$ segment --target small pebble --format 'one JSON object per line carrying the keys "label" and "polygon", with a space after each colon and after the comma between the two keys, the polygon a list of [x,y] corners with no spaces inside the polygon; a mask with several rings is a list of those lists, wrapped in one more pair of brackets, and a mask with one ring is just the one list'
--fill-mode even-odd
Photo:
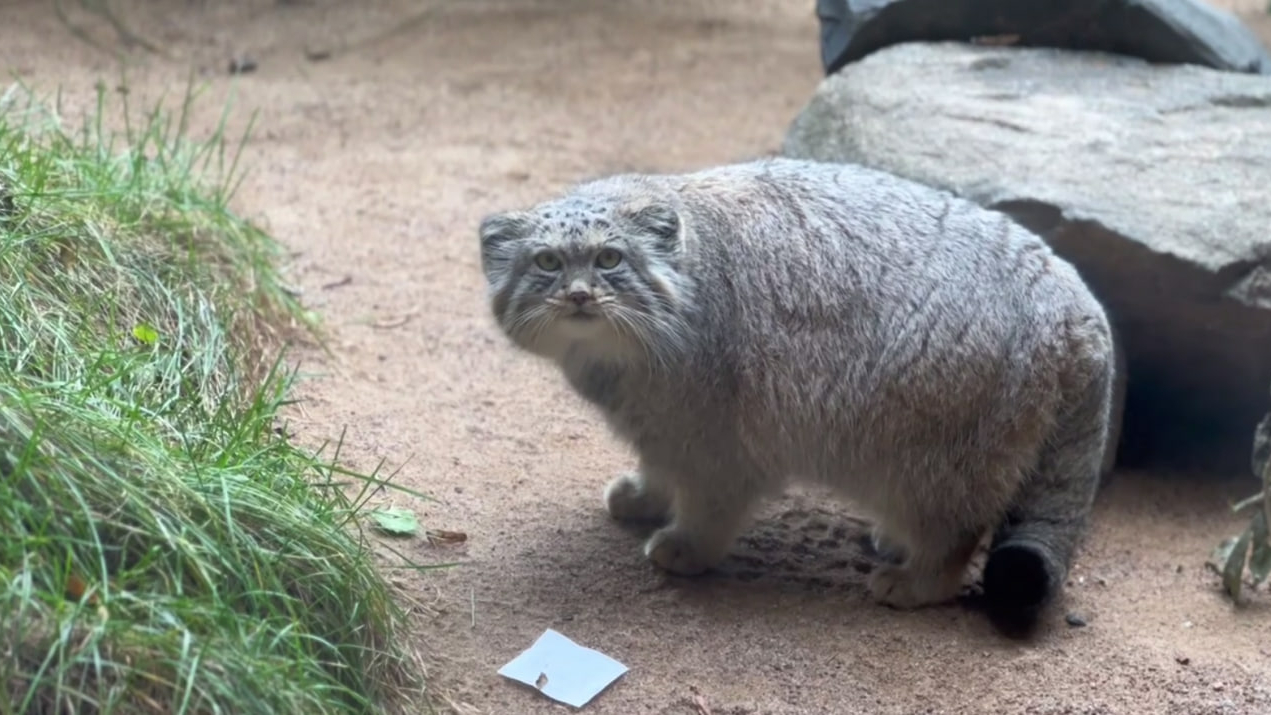
{"label": "small pebble", "polygon": [[1178,664],[1186,666],[1190,664],[1190,658],[1186,656],[1182,655],[1178,655],[1174,657]]}
{"label": "small pebble", "polygon": [[1072,627],[1083,627],[1087,625],[1087,621],[1080,615],[1076,613],[1069,613],[1065,616],[1065,620],[1068,625]]}

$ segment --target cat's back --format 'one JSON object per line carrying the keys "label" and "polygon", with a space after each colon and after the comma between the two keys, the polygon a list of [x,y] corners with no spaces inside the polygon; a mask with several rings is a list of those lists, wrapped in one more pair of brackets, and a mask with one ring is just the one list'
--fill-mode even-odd
{"label": "cat's back", "polygon": [[[1003,215],[942,191],[860,166],[777,159],[711,169],[682,177],[676,189],[693,230],[690,266],[703,304],[712,306],[709,329],[733,348],[728,352],[743,395],[769,414],[802,415],[805,429],[828,423],[866,424],[903,412],[912,424],[929,405],[945,404],[944,419],[978,422],[988,410],[1011,423],[1014,411],[1000,406],[1030,403],[1039,410],[1050,400],[1071,343],[1066,327],[1081,322],[1106,329],[1106,317],[1075,271],[1038,237]],[[775,428],[767,423],[756,426],[756,433]]]}
{"label": "cat's back", "polygon": [[950,193],[866,167],[790,159],[768,159],[710,169],[679,177],[673,186],[692,227],[689,269],[707,289],[727,285],[734,298],[755,297],[789,319],[815,321],[832,320],[835,315],[885,323],[936,314],[1010,323],[1026,319],[1044,306],[1096,308],[1074,268],[1052,251],[1042,239],[1001,214]]}
{"label": "cat's back", "polygon": [[1048,249],[1038,237],[1011,223],[1005,216],[945,191],[861,165],[781,158],[772,158],[708,169],[680,177],[675,190],[695,220],[693,224],[706,250],[719,250],[711,243],[724,243],[768,253],[782,252],[785,261],[824,260],[834,255],[846,255],[857,261],[891,260],[902,265],[914,258],[925,258],[924,265],[956,263],[983,268],[1004,257],[1009,249]]}

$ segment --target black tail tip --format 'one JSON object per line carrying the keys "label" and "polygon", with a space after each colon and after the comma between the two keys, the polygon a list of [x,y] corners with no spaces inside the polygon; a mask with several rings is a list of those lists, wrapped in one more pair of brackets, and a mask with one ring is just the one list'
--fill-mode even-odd
{"label": "black tail tip", "polygon": [[1006,539],[994,546],[990,552],[983,574],[983,607],[988,617],[1001,632],[1012,637],[1027,637],[1035,628],[1042,612],[1057,593],[1064,575],[1053,561],[1050,549],[1042,543],[1027,539]]}

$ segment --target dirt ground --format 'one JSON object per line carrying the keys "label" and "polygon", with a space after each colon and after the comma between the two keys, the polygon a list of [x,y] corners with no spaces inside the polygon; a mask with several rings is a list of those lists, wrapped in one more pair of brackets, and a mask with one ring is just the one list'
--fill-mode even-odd
{"label": "dirt ground", "polygon": [[[416,615],[434,689],[457,711],[535,714],[567,710],[495,673],[548,627],[618,658],[632,670],[585,708],[591,713],[718,715],[777,713],[1271,713],[1271,597],[1263,589],[1248,608],[1233,610],[1202,563],[1215,542],[1241,527],[1225,504],[1252,491],[1254,482],[1195,475],[1121,473],[1100,499],[1093,528],[1057,617],[1032,643],[1003,640],[977,614],[957,605],[901,614],[869,603],[851,508],[801,493],[771,507],[739,542],[721,573],[692,580],[662,577],[640,555],[640,536],[609,521],[599,500],[603,484],[632,460],[552,369],[510,349],[487,316],[474,231],[482,214],[538,200],[580,179],[625,170],[684,170],[771,153],[821,77],[812,0],[481,0],[423,1],[245,0],[229,3],[116,0],[116,11],[163,54],[132,51],[125,79],[112,56],[71,35],[46,0],[0,0],[0,65],[43,92],[63,85],[68,115],[90,104],[94,81],[126,86],[135,103],[181,90],[192,66],[209,87],[196,126],[209,127],[232,92],[237,131],[258,111],[244,159],[251,172],[236,203],[294,250],[294,280],[334,333],[332,358],[310,349],[297,354],[307,374],[292,426],[310,444],[345,436],[344,458],[367,470],[383,460],[401,483],[436,495],[436,504],[394,496],[432,527],[466,532],[462,545],[432,546],[419,539],[394,544],[420,563],[459,562],[449,570],[394,575],[423,602]],[[69,18],[99,42],[119,46],[104,22],[67,0]],[[255,71],[230,77],[230,59],[253,59]],[[1065,624],[1064,612],[1084,618],[1084,628]]]}

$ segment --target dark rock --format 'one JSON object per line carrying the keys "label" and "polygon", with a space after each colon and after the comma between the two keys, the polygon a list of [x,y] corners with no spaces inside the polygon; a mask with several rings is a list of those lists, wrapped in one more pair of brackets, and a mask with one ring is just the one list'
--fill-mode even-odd
{"label": "dark rock", "polygon": [[1065,615],[1065,622],[1071,627],[1077,628],[1086,626],[1087,622],[1084,617],[1074,612],[1071,612]]}
{"label": "dark rock", "polygon": [[1250,432],[1268,410],[1266,385],[1271,384],[1271,113],[1271,78],[1188,66],[1161,67],[1123,56],[1044,49],[978,47],[959,43],[911,44],[884,49],[827,78],[792,125],[782,151],[786,156],[861,163],[948,190],[1008,214],[1049,241],[1056,251],[1073,262],[1108,308],[1125,354],[1129,375],[1118,463],[1124,466],[1160,465],[1248,473]]}
{"label": "dark rock", "polygon": [[820,0],[816,4],[821,30],[822,61],[827,75],[884,47],[907,42],[957,41],[970,42],[978,38],[1024,46],[1114,52],[1158,63],[1186,63],[1232,71],[1271,74],[1271,59],[1253,34],[1236,16],[1200,0]]}
{"label": "dark rock", "polygon": [[253,72],[257,70],[258,64],[254,58],[245,55],[231,58],[228,67],[229,74],[245,74]]}

